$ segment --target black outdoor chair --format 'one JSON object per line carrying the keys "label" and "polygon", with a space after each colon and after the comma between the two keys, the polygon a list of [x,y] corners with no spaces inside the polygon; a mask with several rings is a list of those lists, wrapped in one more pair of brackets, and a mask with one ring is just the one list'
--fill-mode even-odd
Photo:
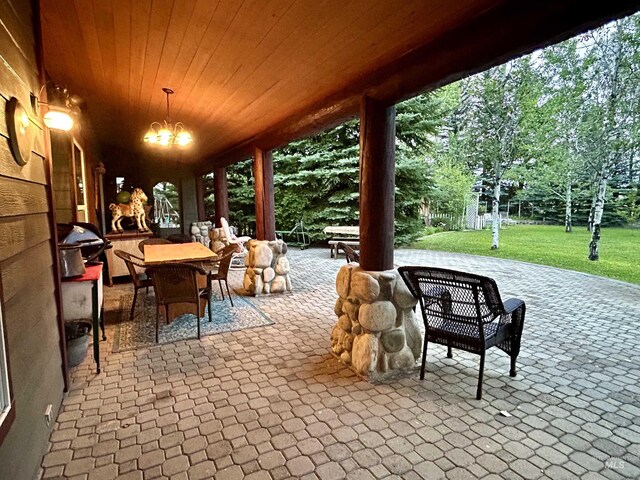
{"label": "black outdoor chair", "polygon": [[512,298],[503,303],[494,279],[468,273],[438,268],[414,266],[398,267],[399,273],[414,296],[419,299],[425,326],[425,337],[420,378],[424,380],[427,348],[428,341],[448,346],[447,357],[452,358],[452,348],[456,348],[480,355],[479,375],[476,398],[481,400],[484,363],[486,350],[495,346],[507,353],[511,359],[510,377],[516,376],[516,359],[519,354],[526,307],[522,300]]}

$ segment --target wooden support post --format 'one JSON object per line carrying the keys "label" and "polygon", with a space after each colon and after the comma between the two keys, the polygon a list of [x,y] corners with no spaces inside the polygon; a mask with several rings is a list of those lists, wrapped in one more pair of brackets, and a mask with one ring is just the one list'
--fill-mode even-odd
{"label": "wooden support post", "polygon": [[259,240],[276,240],[275,227],[275,208],[273,178],[273,164],[271,151],[266,151],[256,147],[254,157],[254,177],[256,220],[256,238]]}
{"label": "wooden support post", "polygon": [[205,221],[206,219],[205,205],[204,201],[205,193],[203,177],[200,175],[196,175],[196,193],[197,211],[197,215],[198,221]]}
{"label": "wooden support post", "polygon": [[214,197],[215,219],[215,226],[219,228],[221,227],[220,218],[223,217],[229,221],[228,192],[227,175],[225,167],[217,167],[214,171]]}
{"label": "wooden support post", "polygon": [[[70,384],[68,372],[67,351],[66,337],[62,299],[61,274],[59,259],[58,238],[56,223],[55,203],[53,187],[53,163],[50,132],[48,128],[43,127],[45,158],[44,167],[46,182],[46,192],[50,235],[49,244],[51,249],[55,299],[57,316],[57,324],[59,335],[59,342],[62,374],[64,383],[64,392],[68,392]],[[32,2],[33,7],[33,15],[36,56],[39,83],[45,86],[47,81],[43,55],[44,49],[43,45],[40,6],[40,2]],[[46,89],[41,93],[40,100],[47,102]],[[40,110],[40,120],[44,126],[43,120],[44,112]]]}
{"label": "wooden support post", "polygon": [[362,100],[360,115],[360,201],[359,205],[360,215],[360,265],[364,270],[377,271],[393,269],[394,249],[395,160],[395,107],[365,96]]}

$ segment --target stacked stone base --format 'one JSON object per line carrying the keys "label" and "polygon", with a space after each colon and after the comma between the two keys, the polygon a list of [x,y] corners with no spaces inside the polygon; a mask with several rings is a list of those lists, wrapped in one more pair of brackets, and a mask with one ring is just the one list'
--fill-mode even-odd
{"label": "stacked stone base", "polygon": [[245,245],[248,251],[245,257],[245,263],[246,267],[243,285],[245,290],[252,294],[256,295],[274,293],[280,293],[292,290],[291,281],[289,276],[290,266],[288,259],[286,258],[287,246],[282,240],[271,241],[251,239]]}
{"label": "stacked stone base", "polygon": [[202,222],[195,222],[191,223],[190,231],[191,235],[191,242],[197,242],[202,243],[204,246],[209,247],[211,243],[210,235],[210,231],[212,228],[212,222],[208,221]]}
{"label": "stacked stone base", "polygon": [[227,245],[225,238],[224,229],[220,227],[216,228],[210,228],[209,234],[211,249],[215,252],[219,251]]}
{"label": "stacked stone base", "polygon": [[347,264],[341,268],[336,279],[336,288],[339,296],[334,309],[338,321],[331,334],[332,352],[361,375],[371,378],[379,378],[395,371],[411,369],[420,356],[422,347],[422,337],[413,309],[418,302],[411,294],[396,270],[377,272],[365,271],[356,264]]}

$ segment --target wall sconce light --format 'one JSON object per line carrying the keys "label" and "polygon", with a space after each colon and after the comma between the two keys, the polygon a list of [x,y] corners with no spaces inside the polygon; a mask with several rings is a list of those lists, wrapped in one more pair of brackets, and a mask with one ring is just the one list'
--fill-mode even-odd
{"label": "wall sconce light", "polygon": [[[47,105],[48,109],[43,118],[44,124],[50,129],[65,131],[71,130],[75,124],[71,114],[79,114],[80,110],[79,105],[85,101],[80,97],[75,95],[70,95],[66,87],[56,85],[48,80],[41,88],[38,97],[32,96],[32,106],[37,113],[40,105]],[[47,85],[53,85],[50,96],[51,100],[48,102],[43,102],[39,100],[43,91]]]}
{"label": "wall sconce light", "polygon": [[73,120],[67,110],[62,108],[60,110],[56,107],[49,107],[49,111],[44,115],[43,120],[46,126],[50,129],[55,129],[64,131],[68,131],[72,129],[74,124]]}

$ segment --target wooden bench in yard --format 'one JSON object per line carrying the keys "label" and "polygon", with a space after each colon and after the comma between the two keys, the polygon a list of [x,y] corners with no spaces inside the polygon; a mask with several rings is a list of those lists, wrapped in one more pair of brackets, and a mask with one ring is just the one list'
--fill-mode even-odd
{"label": "wooden bench in yard", "polygon": [[337,244],[341,242],[357,249],[359,248],[359,226],[328,226],[323,230],[326,235],[332,235],[328,242],[331,250],[330,251],[331,258],[337,258],[339,251],[338,245]]}

